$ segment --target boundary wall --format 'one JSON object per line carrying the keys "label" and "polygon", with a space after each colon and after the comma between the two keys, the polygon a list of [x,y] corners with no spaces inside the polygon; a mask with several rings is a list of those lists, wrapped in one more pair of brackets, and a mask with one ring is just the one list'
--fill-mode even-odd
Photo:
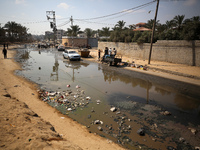
{"label": "boundary wall", "polygon": [[[195,41],[175,40],[158,40],[157,42],[153,44],[152,50],[151,59],[152,60],[167,62],[182,64],[184,64],[192,66],[200,66],[200,41]],[[139,59],[148,60],[149,56],[150,47],[150,43],[145,43],[138,45],[137,43],[133,43],[107,42],[98,42],[98,49],[100,49],[104,51],[105,47],[111,48],[115,48],[117,51],[117,53],[122,55],[123,58],[123,56],[134,59]]]}

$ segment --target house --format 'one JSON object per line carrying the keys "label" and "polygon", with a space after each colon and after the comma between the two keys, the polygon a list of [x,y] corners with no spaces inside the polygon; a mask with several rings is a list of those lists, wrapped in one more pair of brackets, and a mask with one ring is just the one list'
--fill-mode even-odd
{"label": "house", "polygon": [[146,23],[141,23],[143,22],[136,24],[136,29],[132,30],[135,31],[142,31],[140,32],[147,31],[152,31],[152,29],[145,28]]}

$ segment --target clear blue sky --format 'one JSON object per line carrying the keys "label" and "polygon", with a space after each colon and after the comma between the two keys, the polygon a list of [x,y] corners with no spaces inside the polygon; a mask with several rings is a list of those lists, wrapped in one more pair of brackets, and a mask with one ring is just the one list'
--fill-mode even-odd
{"label": "clear blue sky", "polygon": [[[47,20],[46,11],[55,11],[57,28],[67,30],[65,29],[70,28],[71,23],[61,26],[62,25],[68,22],[70,17],[72,16],[74,20],[72,25],[78,25],[82,31],[86,28],[90,28],[94,30],[101,29],[104,27],[110,27],[111,30],[120,19],[126,22],[126,26],[133,24],[136,24],[140,22],[147,22],[147,20],[154,19],[155,12],[156,8],[156,2],[155,2],[144,7],[137,7],[142,5],[154,1],[152,0],[0,0],[0,22],[2,27],[9,21],[14,21],[23,25],[30,29],[27,31],[32,34],[44,34],[45,31],[51,31],[50,24]],[[173,19],[177,15],[185,15],[185,19],[190,18],[194,16],[200,16],[200,0],[160,0],[160,2],[157,19],[160,20],[160,23],[164,23],[168,20]],[[90,19],[105,16],[111,15],[112,16],[96,19]],[[79,20],[81,19],[89,19],[91,20]],[[116,13],[120,14],[112,15]],[[123,13],[118,13],[123,11]],[[132,9],[128,11],[128,9]]]}

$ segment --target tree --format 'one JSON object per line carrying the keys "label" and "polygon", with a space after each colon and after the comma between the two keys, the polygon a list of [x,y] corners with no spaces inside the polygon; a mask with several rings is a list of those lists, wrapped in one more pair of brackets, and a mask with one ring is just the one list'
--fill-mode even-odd
{"label": "tree", "polygon": [[87,28],[83,31],[86,33],[87,38],[90,38],[93,34],[93,30],[89,28]]}
{"label": "tree", "polygon": [[118,21],[114,28],[115,31],[117,29],[122,30],[124,28],[126,21],[125,23],[122,19],[122,21]]}
{"label": "tree", "polygon": [[173,29],[174,26],[175,28],[175,21],[173,20],[169,20],[171,21],[166,21],[166,29]]}
{"label": "tree", "polygon": [[21,42],[27,40],[27,38],[28,32],[27,34],[28,28],[25,27],[20,24],[19,24],[15,22],[7,22],[4,26],[5,30],[8,34],[8,40],[11,42],[17,41]]}
{"label": "tree", "polygon": [[67,28],[67,32],[66,30],[68,36],[76,36],[80,33],[81,33],[80,29],[78,25],[73,25],[75,26],[71,26],[71,28]]}
{"label": "tree", "polygon": [[[154,21],[155,20],[152,19],[148,20],[145,26],[146,28],[151,29],[153,28]],[[159,21],[158,19],[156,22],[156,27],[158,25]]]}
{"label": "tree", "polygon": [[184,23],[183,29],[182,31],[182,35],[183,39],[188,40],[200,40],[200,17],[198,16],[196,16],[190,19],[185,20]]}
{"label": "tree", "polygon": [[129,24],[129,29],[134,30],[132,29],[136,29],[136,25],[134,24],[130,25]]}
{"label": "tree", "polygon": [[178,15],[176,16],[175,16],[173,20],[174,20],[175,26],[179,31],[182,29],[183,24],[185,15],[180,15],[182,16]]}
{"label": "tree", "polygon": [[110,28],[108,27],[103,27],[101,31],[100,29],[100,35],[102,36],[106,36],[106,37],[110,36],[110,30],[109,32]]}

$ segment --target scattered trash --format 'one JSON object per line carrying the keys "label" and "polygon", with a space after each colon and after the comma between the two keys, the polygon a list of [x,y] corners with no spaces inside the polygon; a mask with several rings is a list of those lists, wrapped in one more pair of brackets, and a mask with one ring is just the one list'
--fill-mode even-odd
{"label": "scattered trash", "polygon": [[72,108],[68,108],[67,111],[72,111]]}
{"label": "scattered trash", "polygon": [[9,97],[11,98],[11,95],[10,94],[6,94],[2,96]]}
{"label": "scattered trash", "polygon": [[67,85],[67,87],[70,87],[70,85]]}
{"label": "scattered trash", "polygon": [[160,114],[167,116],[172,114],[168,111],[163,111],[165,112],[160,112]]}
{"label": "scattered trash", "polygon": [[100,104],[101,101],[100,100],[96,100],[98,105],[99,104]]}
{"label": "scattered trash", "polygon": [[90,100],[92,98],[88,96],[87,98],[86,96],[86,100]]}
{"label": "scattered trash", "polygon": [[66,117],[61,117],[61,119],[64,119]]}
{"label": "scattered trash", "polygon": [[79,88],[81,87],[78,85],[76,85],[77,90]]}
{"label": "scattered trash", "polygon": [[200,150],[200,147],[196,146],[195,145],[195,150]]}
{"label": "scattered trash", "polygon": [[197,130],[193,128],[188,128],[192,133],[193,134],[195,135],[197,132]]}
{"label": "scattered trash", "polygon": [[100,124],[100,120],[96,120],[95,119],[94,124]]}
{"label": "scattered trash", "polygon": [[103,128],[99,126],[97,127],[99,131],[103,131]]}
{"label": "scattered trash", "polygon": [[[82,107],[82,108],[88,105],[90,101],[91,97],[87,96],[86,99],[84,94],[85,94],[84,90],[81,91],[77,90],[77,92],[73,92],[70,90],[65,91],[61,92],[57,91],[52,91],[38,90],[38,94],[39,94],[41,100],[48,103],[53,107],[59,108],[60,106],[66,108],[66,111],[71,111],[76,110],[77,107]],[[80,87],[79,85],[78,87]]]}
{"label": "scattered trash", "polygon": [[145,132],[143,128],[140,128],[137,132],[140,136],[144,136],[145,134]]}
{"label": "scattered trash", "polygon": [[113,112],[115,112],[117,109],[114,107],[113,106],[110,110]]}
{"label": "scattered trash", "polygon": [[181,143],[185,142],[185,139],[182,137],[180,137],[179,140]]}

